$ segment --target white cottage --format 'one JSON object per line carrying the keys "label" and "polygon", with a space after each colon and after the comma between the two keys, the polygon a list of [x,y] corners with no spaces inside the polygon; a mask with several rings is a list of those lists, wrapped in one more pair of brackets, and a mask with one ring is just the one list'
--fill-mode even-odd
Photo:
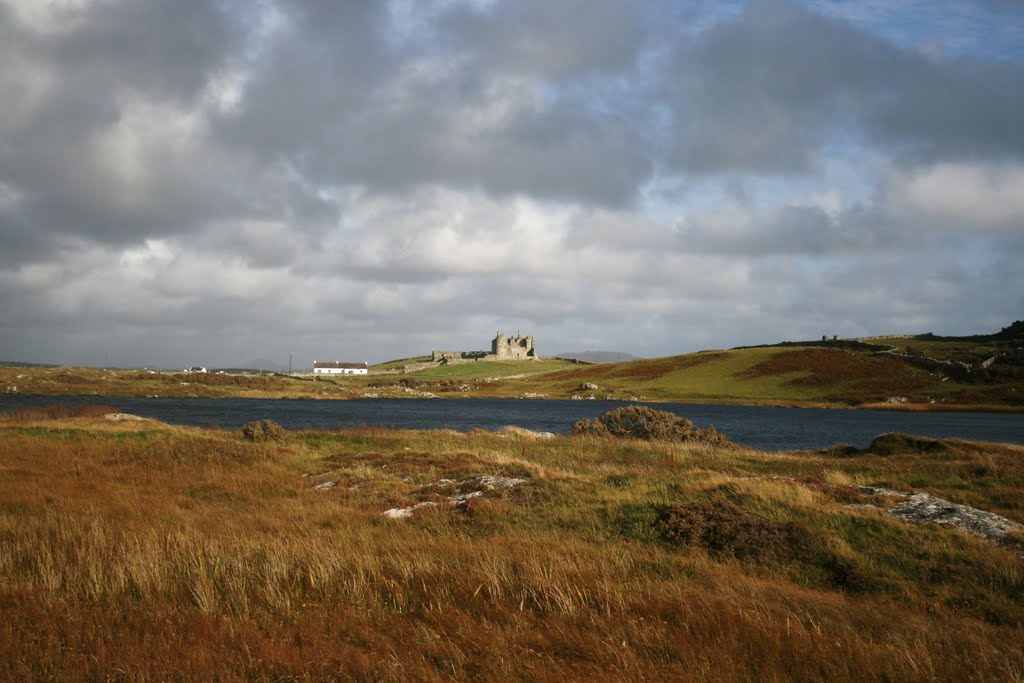
{"label": "white cottage", "polygon": [[359,363],[328,361],[314,361],[313,370],[314,374],[330,374],[353,375],[364,375],[368,374],[368,367],[366,362]]}

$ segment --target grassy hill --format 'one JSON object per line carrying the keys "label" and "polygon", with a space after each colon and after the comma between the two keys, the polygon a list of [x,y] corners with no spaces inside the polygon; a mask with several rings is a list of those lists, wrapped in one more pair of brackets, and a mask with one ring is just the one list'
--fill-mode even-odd
{"label": "grassy hill", "polygon": [[[883,451],[775,453],[678,443],[582,437],[542,438],[522,430],[469,433],[367,429],[270,433],[269,441],[246,440],[242,433],[103,419],[101,409],[58,418],[48,412],[0,417],[0,680],[524,680],[1018,680],[1024,668],[1024,586],[1018,536],[999,544],[948,526],[912,524],[892,514],[896,501],[864,486],[932,494],[1023,522],[1024,448],[1005,445],[889,438]],[[649,366],[652,382],[674,375],[682,361],[666,358],[662,368]],[[388,519],[384,511],[420,505],[407,519]],[[509,486],[480,486],[501,477]]]}
{"label": "grassy hill", "polygon": [[[951,399],[965,388],[958,383],[952,384],[895,358],[874,356],[835,349],[805,348],[758,348],[726,351],[714,351],[657,359],[570,369],[533,378],[530,384],[553,394],[582,393],[617,398],[636,396],[654,400],[794,401],[799,402],[827,402],[849,404],[880,402],[892,397],[903,397],[920,402]],[[579,386],[595,383],[599,389],[574,392]]]}
{"label": "grassy hill", "polygon": [[872,338],[868,343],[855,341],[787,343],[605,364],[587,364],[555,359],[430,365],[427,357],[406,358],[371,367],[369,376],[307,377],[164,373],[66,368],[0,368],[0,388],[12,393],[206,397],[311,398],[407,397],[412,396],[464,397],[595,398],[655,401],[693,401],[801,405],[881,406],[892,408],[1024,407],[1024,323],[1016,323],[996,334],[965,337],[939,337],[932,335]]}

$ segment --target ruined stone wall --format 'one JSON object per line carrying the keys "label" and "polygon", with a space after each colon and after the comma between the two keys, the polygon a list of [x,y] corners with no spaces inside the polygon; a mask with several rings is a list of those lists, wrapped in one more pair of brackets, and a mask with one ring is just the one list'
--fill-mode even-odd
{"label": "ruined stone wall", "polygon": [[490,353],[483,351],[432,351],[431,363],[459,363],[463,362],[532,359],[537,357],[532,336],[522,336],[508,337],[499,332],[492,341]]}
{"label": "ruined stone wall", "polygon": [[433,351],[431,358],[432,363],[449,362],[464,362],[480,360],[488,360],[489,353],[483,351]]}
{"label": "ruined stone wall", "polygon": [[498,332],[492,343],[492,354],[500,360],[527,359],[536,357],[533,337],[518,335],[514,337],[508,337]]}

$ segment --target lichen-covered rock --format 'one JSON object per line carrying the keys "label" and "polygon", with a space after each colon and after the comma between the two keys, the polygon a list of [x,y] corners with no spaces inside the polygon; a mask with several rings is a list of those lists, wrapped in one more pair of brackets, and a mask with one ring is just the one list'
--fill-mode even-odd
{"label": "lichen-covered rock", "polygon": [[924,493],[918,493],[910,496],[890,511],[893,516],[913,522],[922,523],[928,522],[954,526],[993,541],[1001,541],[1011,534],[1024,532],[1024,525],[995,514],[952,502]]}
{"label": "lichen-covered rock", "polygon": [[[500,489],[508,489],[526,483],[526,479],[506,477],[498,477],[490,475],[482,475],[458,481],[449,479],[442,479],[434,483],[423,486],[420,491],[437,487],[454,487],[457,491],[445,498],[449,506],[460,508],[467,505],[470,500],[481,497],[489,491]],[[437,502],[425,501],[403,508],[395,508],[387,510],[383,514],[387,517],[394,519],[401,519],[411,517],[414,511],[420,508],[430,506],[436,506]]]}
{"label": "lichen-covered rock", "polygon": [[932,523],[953,526],[990,540],[998,542],[1006,540],[1010,534],[1024,534],[1024,525],[996,514],[953,502],[925,493],[908,493],[882,488],[864,486],[859,488],[861,492],[870,494],[896,497],[904,499],[889,511],[891,515],[905,521],[921,524]]}
{"label": "lichen-covered rock", "polygon": [[104,416],[108,421],[150,421],[150,418],[146,418],[141,416],[127,413],[109,413]]}

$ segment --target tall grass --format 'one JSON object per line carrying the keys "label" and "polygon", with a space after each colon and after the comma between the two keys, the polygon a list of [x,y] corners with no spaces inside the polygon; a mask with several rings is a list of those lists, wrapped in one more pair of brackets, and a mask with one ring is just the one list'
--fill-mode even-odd
{"label": "tall grass", "polygon": [[[773,455],[675,444],[586,438],[541,439],[517,433],[396,432],[379,429],[291,433],[278,442],[248,442],[239,434],[151,425],[108,425],[94,418],[30,421],[5,419],[0,431],[0,679],[259,680],[334,679],[400,680],[503,679],[536,680],[752,679],[765,680],[1023,680],[1024,590],[1020,559],[1010,551],[947,529],[908,527],[880,513],[849,508],[852,481],[955,490],[954,472],[986,463],[990,474],[976,474],[978,502],[992,504],[1022,487],[1021,449],[962,446],[942,464],[920,456],[833,458],[817,454]],[[799,523],[823,542],[823,557],[717,553],[708,547],[664,543],[651,523],[659,506],[720,499],[765,524]],[[482,474],[525,477],[522,487],[488,493],[463,510],[440,504],[401,522],[380,515],[388,507],[437,498],[431,483]],[[828,558],[845,560],[864,577],[859,585],[837,585],[826,575]],[[337,481],[331,490],[313,490],[321,481]]]}

